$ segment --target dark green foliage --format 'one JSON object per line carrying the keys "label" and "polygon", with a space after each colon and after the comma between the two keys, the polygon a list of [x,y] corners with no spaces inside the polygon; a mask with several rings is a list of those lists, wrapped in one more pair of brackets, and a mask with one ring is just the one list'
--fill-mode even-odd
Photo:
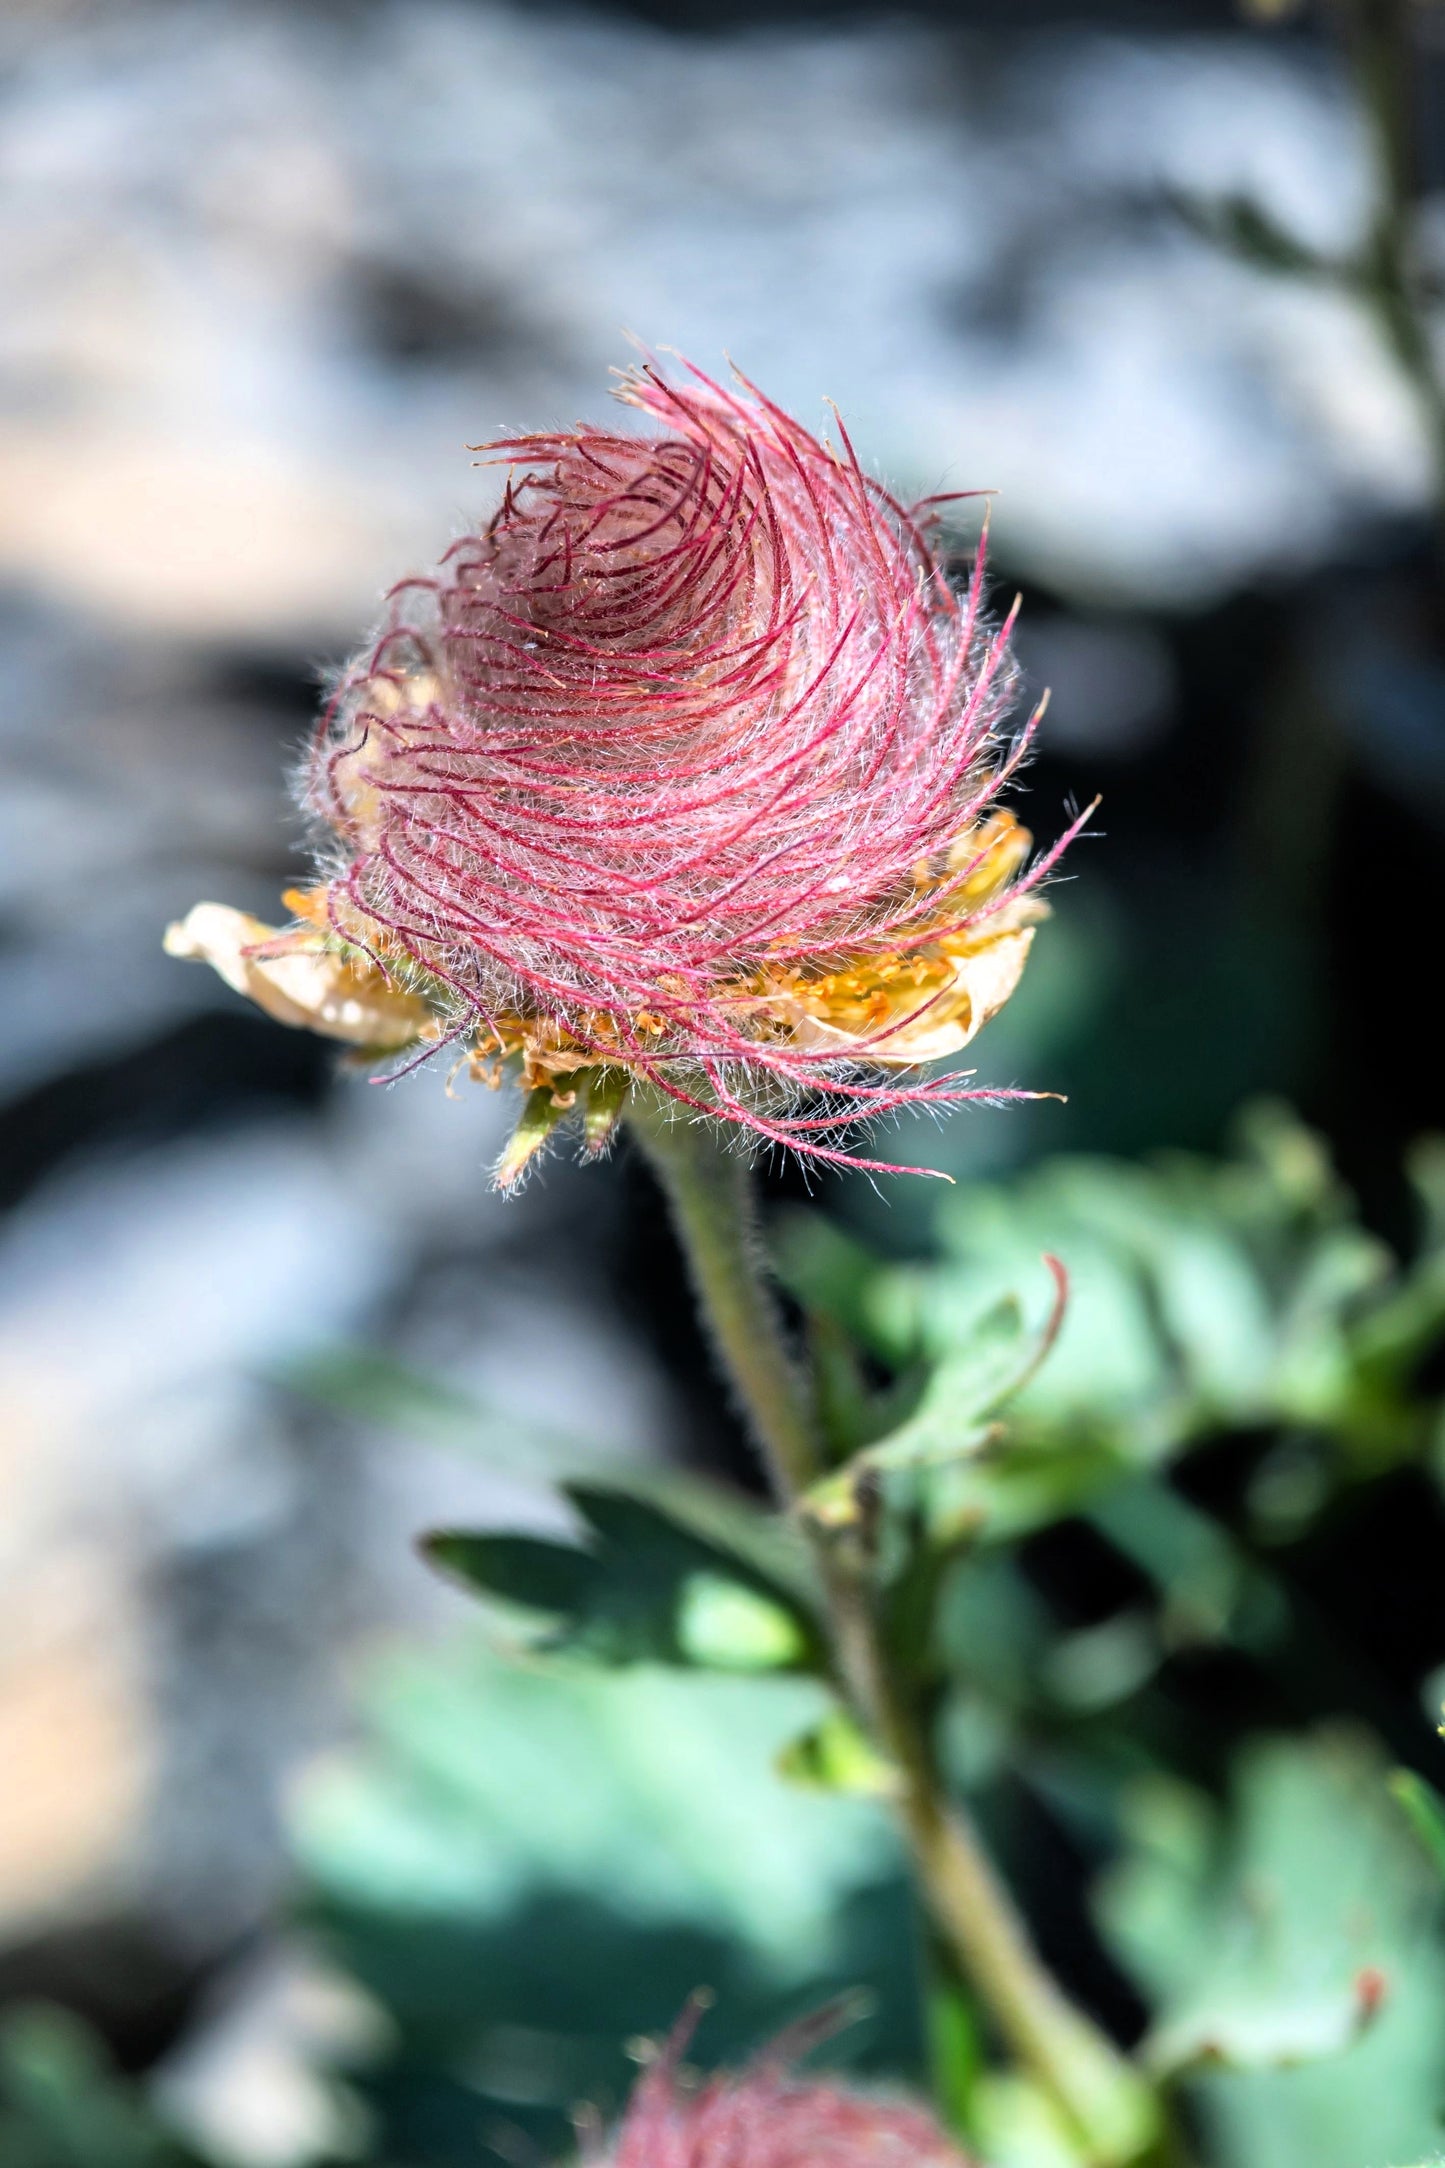
{"label": "dark green foliage", "polygon": [[637,1477],[628,1485],[569,1482],[562,1489],[583,1524],[585,1544],[570,1545],[503,1533],[439,1532],[424,1539],[425,1553],[444,1571],[473,1590],[548,1621],[532,1645],[539,1650],[613,1664],[647,1661],[731,1670],[816,1670],[823,1664],[807,1553],[791,1532],[741,1497],[680,1476]]}
{"label": "dark green foliage", "polygon": [[[945,1779],[970,1803],[1074,1993],[1101,2003],[1185,2113],[1209,2168],[1374,2168],[1432,2158],[1445,2138],[1445,1760],[1419,1695],[1445,1651],[1417,1622],[1418,1654],[1386,1663],[1339,1596],[1374,1512],[1404,1513],[1432,1560],[1445,1427],[1429,1364],[1445,1327],[1445,1156],[1416,1155],[1424,1233],[1408,1266],[1368,1233],[1313,1138],[1276,1109],[1257,1109],[1224,1162],[1063,1160],[947,1199],[930,1259],[889,1262],[812,1216],[786,1230],[785,1268],[808,1317],[834,1465],[803,1504],[819,1530],[866,1560],[889,1650],[914,1687]],[[997,2168],[1081,2168],[1043,2101],[998,2059],[966,1991],[931,1952],[926,2013],[916,1990],[920,1940],[885,1807],[896,1778],[827,1688],[816,1571],[801,1529],[723,1487],[665,1471],[576,1472],[582,1455],[556,1439],[541,1445],[576,1519],[575,1541],[482,1529],[427,1538],[436,1565],[481,1597],[511,1640],[394,1657],[373,1679],[362,1746],[316,1777],[298,1815],[306,1922],[384,2017],[367,2051],[339,2073],[377,2168],[462,2168],[565,2156],[577,2104],[610,2116],[629,2086],[628,2040],[665,2029],[697,1986],[717,1992],[699,2053],[723,2061],[845,1988],[870,1988],[874,2013],[831,2052],[861,2068],[920,2080],[926,2059],[948,2114]],[[79,2038],[41,2028],[11,2035],[0,2096],[2,2168],[184,2168],[183,2158]],[[339,1356],[307,1383],[332,1405],[392,1425],[520,1451],[500,1419],[385,1364]],[[1061,1260],[1071,1291],[1063,1315],[1046,1252]]]}
{"label": "dark green foliage", "polygon": [[631,2082],[627,2042],[666,2029],[697,1986],[717,1993],[704,2038],[708,2056],[738,2055],[797,2015],[860,1983],[873,1990],[873,2014],[850,2032],[840,2051],[866,2068],[916,2070],[921,2054],[911,1982],[915,1956],[912,1916],[890,1832],[872,1804],[785,1786],[773,1772],[777,1757],[828,1708],[821,1689],[798,1677],[730,1678],[672,1668],[510,1663],[469,1640],[442,1655],[396,1658],[372,1683],[365,1752],[319,1777],[302,1802],[298,1834],[312,1895],[307,1912],[330,1952],[388,2013],[390,2042],[353,2074],[389,2168],[451,2168],[512,2155],[520,2130],[552,2158],[568,2150],[570,2112],[581,2101],[610,2116]]}
{"label": "dark green foliage", "polygon": [[1162,2071],[1213,2071],[1199,2087],[1199,2104],[1210,2133],[1209,2158],[1247,2168],[1360,2168],[1369,2161],[1419,2156],[1439,2146],[1445,2094],[1445,1939],[1428,1867],[1389,1808],[1382,1757],[1358,1732],[1250,1742],[1240,1754],[1227,1810],[1162,1775],[1137,1781],[1126,1804],[1127,1850],[1099,1894],[1104,1929],[1149,1993],[1156,2015],[1146,2053]]}
{"label": "dark green foliage", "polygon": [[113,2069],[99,2040],[77,2019],[60,2009],[38,2004],[11,2008],[0,2019],[0,2160],[6,2168],[196,2168],[194,2157],[169,2138],[130,2086]]}
{"label": "dark green foliage", "polygon": [[1309,247],[1286,229],[1257,200],[1239,193],[1207,199],[1172,191],[1168,199],[1176,214],[1198,234],[1262,273],[1348,285],[1355,274],[1348,263]]}
{"label": "dark green foliage", "polygon": [[[1002,1535],[1066,1515],[1113,1483],[1166,1463],[1192,1444],[1226,1432],[1274,1429],[1313,1443],[1320,1457],[1267,1464],[1255,1501],[1262,1522],[1296,1534],[1339,1485],[1430,1454],[1439,1408],[1413,1389],[1416,1371],[1445,1328],[1445,1245],[1430,1213],[1425,1246],[1408,1272],[1366,1231],[1313,1135],[1268,1105],[1242,1122],[1236,1155],[1220,1163],[1171,1154],[1143,1167],[1087,1158],[1054,1161],[1006,1186],[974,1185],[949,1196],[937,1218],[940,1254],[929,1264],[882,1263],[820,1218],[795,1219],[782,1250],[786,1274],[801,1299],[847,1327],[882,1361],[918,1377],[919,1415],[935,1406],[953,1366],[974,1361],[980,1334],[995,1337],[1011,1296],[1041,1330],[1055,1296],[1042,1256],[1057,1254],[1069,1274],[1069,1305],[1055,1346],[1008,1403],[1008,1451],[998,1459]],[[1415,1169],[1424,1204],[1432,1203],[1434,1159],[1419,1154]]]}
{"label": "dark green foliage", "polygon": [[[1146,1166],[1066,1159],[1003,1186],[976,1185],[946,1200],[931,1262],[886,1262],[818,1218],[795,1219],[784,1243],[788,1280],[809,1313],[836,1465],[803,1503],[825,1536],[863,1547],[892,1650],[927,1702],[942,1763],[1007,1850],[1025,1797],[1110,1870],[1097,1914],[1104,1945],[1153,2013],[1145,2054],[1165,2085],[1187,2087],[1210,2131],[1211,2160],[1318,2168],[1368,2158],[1367,2126],[1400,2155],[1427,2150],[1445,2077],[1433,2010],[1445,1991],[1445,1957],[1429,1922],[1428,1878],[1388,1800],[1383,1760],[1366,1738],[1284,1734],[1238,1753],[1237,1725],[1215,1721],[1194,1685],[1201,1659],[1216,1650],[1244,1669],[1261,1721],[1353,1710],[1429,1757],[1428,1732],[1319,1621],[1292,1561],[1351,1499],[1388,1480],[1436,1481],[1441,1412],[1416,1383],[1445,1323],[1445,1264],[1435,1159],[1418,1158],[1426,1236],[1408,1269],[1365,1229],[1314,1138],[1276,1108],[1257,1108],[1222,1164],[1175,1155]],[[669,1497],[573,1485],[585,1542],[577,1549],[494,1535],[434,1539],[433,1556],[486,1592],[547,1618],[535,1649],[592,1662],[739,1663],[742,1648],[690,1646],[683,1626],[690,1589],[745,1595],[810,1639],[799,1669],[817,1661],[814,1597],[800,1548],[759,1550],[770,1524],[737,1501],[682,1485]],[[1001,2159],[1030,2165],[1062,2158],[1042,2102],[977,2066],[953,2106]],[[892,1773],[836,1713],[799,1729],[777,1766],[813,1792],[885,1796]],[[1085,1529],[1127,1592],[1081,1622],[1039,1576],[1037,1545],[1052,1530],[1076,1544]],[[1225,1512],[1192,1496],[1194,1460],[1233,1438],[1247,1444],[1244,1476]],[[1426,1842],[1441,1842],[1432,1798],[1407,1776],[1396,1785]],[[1391,2113],[1371,2126],[1348,2108],[1360,2085],[1390,2087]],[[1069,1277],[1062,1313],[1054,1257]]]}
{"label": "dark green foliage", "polygon": [[1411,1770],[1394,1771],[1390,1780],[1390,1789],[1403,1810],[1425,1853],[1435,1868],[1441,1882],[1445,1887],[1445,1803],[1429,1784]]}

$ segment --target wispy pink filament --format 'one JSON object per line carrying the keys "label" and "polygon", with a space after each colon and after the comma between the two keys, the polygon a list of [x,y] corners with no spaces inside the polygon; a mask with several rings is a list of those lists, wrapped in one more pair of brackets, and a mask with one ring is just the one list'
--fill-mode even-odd
{"label": "wispy pink filament", "polygon": [[[787,2039],[739,2075],[719,2074],[692,2091],[679,2081],[677,2060],[692,2028],[692,2015],[685,2017],[655,2065],[641,2078],[607,2157],[607,2168],[970,2168],[966,2160],[925,2112],[905,2104],[873,2098],[834,2084],[798,2081],[786,2068],[790,2047]],[[800,2028],[796,2049],[807,2045],[806,2028]]]}
{"label": "wispy pink filament", "polygon": [[982,550],[965,597],[953,594],[931,551],[927,507],[907,509],[861,471],[845,435],[834,452],[749,386],[729,391],[698,375],[676,386],[648,366],[626,382],[625,394],[662,432],[647,438],[595,429],[506,440],[486,449],[511,470],[494,520],[450,548],[434,575],[396,588],[386,629],[337,691],[314,751],[307,794],[347,846],[336,889],[447,988],[459,1019],[522,1015],[555,1023],[589,1053],[612,1052],[677,1099],[823,1159],[841,1117],[985,1095],[946,1078],[906,1082],[796,1046],[762,1023],[739,989],[760,967],[834,969],[867,955],[905,954],[970,924],[969,909],[914,877],[921,862],[937,870],[1018,759],[1029,732],[1000,741],[1014,686],[1007,632],[981,622]]}

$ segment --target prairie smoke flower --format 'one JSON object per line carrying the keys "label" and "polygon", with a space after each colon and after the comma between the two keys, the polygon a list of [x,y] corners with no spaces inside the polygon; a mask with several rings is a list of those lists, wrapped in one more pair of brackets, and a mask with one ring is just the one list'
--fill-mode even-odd
{"label": "prairie smoke flower", "polygon": [[586,2161],[585,2168],[970,2168],[966,2160],[925,2111],[906,2103],[872,2097],[833,2083],[800,2081],[788,2070],[789,2054],[809,2044],[808,2033],[831,2027],[828,2016],[798,2029],[795,2043],[785,2039],[740,2074],[717,2073],[692,2089],[681,2080],[678,2064],[694,2021],[690,2012],[637,2085],[619,2127],[605,2150]]}
{"label": "prairie smoke flower", "polygon": [[1004,727],[1016,684],[1007,634],[983,620],[983,548],[964,596],[953,593],[930,546],[936,499],[908,509],[861,471],[842,427],[838,449],[819,441],[748,384],[670,383],[649,365],[622,378],[619,396],[657,427],[649,437],[592,428],[509,439],[483,448],[509,471],[499,510],[448,550],[435,570],[393,589],[384,627],[327,703],[305,771],[304,799],[329,834],[324,884],[286,897],[296,919],[281,931],[208,903],[168,933],[171,952],[208,961],[273,1015],[372,1050],[455,1048],[472,1073],[494,1082],[510,1067],[532,1094],[498,1177],[508,1185],[562,1117],[579,1108],[588,1149],[601,1148],[635,1085],[817,1159],[849,1159],[840,1134],[851,1120],[911,1105],[1014,1096],[909,1073],[962,1050],[1017,986],[1042,907],[1033,891],[1058,852],[1026,869],[1029,836],[994,800],[1032,734]]}

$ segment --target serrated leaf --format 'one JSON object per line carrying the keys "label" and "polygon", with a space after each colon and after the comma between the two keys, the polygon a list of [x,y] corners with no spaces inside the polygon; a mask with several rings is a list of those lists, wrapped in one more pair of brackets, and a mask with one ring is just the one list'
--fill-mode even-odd
{"label": "serrated leaf", "polygon": [[[1070,1271],[1070,1306],[1049,1359],[1008,1399],[1008,1443],[972,1437],[942,1487],[956,1493],[944,1517],[1013,1533],[1070,1513],[1137,1471],[1158,1466],[1203,1437],[1233,1429],[1302,1428],[1339,1449],[1326,1455],[1316,1513],[1345,1479],[1428,1454],[1436,1410],[1418,1391],[1420,1364],[1445,1331],[1445,1255],[1431,1247],[1405,1272],[1363,1228],[1320,1140],[1277,1103],[1248,1109],[1232,1157],[1214,1162],[1174,1152],[1147,1166],[1087,1158],[1059,1158],[1007,1184],[974,1184],[943,1201],[937,1217],[944,1255],[932,1264],[875,1264],[870,1276],[856,1247],[811,1233],[801,1246],[813,1279],[886,1359],[950,1364],[968,1344],[981,1316],[1017,1290],[1035,1330],[1044,1322],[1029,1277],[1040,1251],[1056,1252]],[[813,1502],[836,1520],[857,1519],[845,1485],[833,1486]],[[904,1321],[892,1336],[875,1325],[886,1317]]]}
{"label": "serrated leaf", "polygon": [[706,1486],[682,1480],[656,1485],[672,1498],[641,1495],[641,1479],[636,1487],[576,1481],[563,1489],[584,1524],[585,1542],[573,1546],[508,1533],[444,1531],[425,1538],[423,1551],[437,1565],[479,1593],[532,1612],[549,1622],[534,1647],[612,1665],[645,1662],[735,1670],[817,1668],[823,1659],[816,1620],[806,1601],[806,1580],[795,1572],[794,1537],[774,1534],[766,1515]]}
{"label": "serrated leaf", "polygon": [[[680,1933],[679,1983],[645,1997],[649,2023],[666,2023],[704,1965],[728,1964],[734,1982],[758,1969],[788,1982],[813,1980],[847,1927],[850,1896],[897,1875],[897,1850],[884,1818],[849,1799],[804,1798],[779,1785],[771,1763],[786,1742],[824,1713],[825,1689],[799,1676],[736,1677],[663,1669],[508,1664],[488,1643],[457,1635],[440,1647],[393,1651],[371,1676],[366,1711],[367,1746],[314,1769],[296,1801],[304,1861],[331,1901],[365,1910],[380,1925],[409,1916],[420,1925],[451,2002],[426,2005],[455,2038],[468,2039],[479,2012],[506,2023],[564,2023],[618,2041],[637,2017],[636,1962],[656,1953],[657,1932]],[[486,1961],[448,1977],[457,1947],[445,1938],[465,1922],[493,1924]],[[748,1962],[739,1968],[704,1937],[723,1935],[746,1948]],[[633,2001],[618,2003],[618,1975],[631,1962]]]}
{"label": "serrated leaf", "polygon": [[[867,1494],[892,1478],[941,1471],[960,1475],[967,1464],[978,1463],[1003,1441],[1004,1431],[993,1418],[1029,1380],[1052,1345],[1062,1319],[1067,1283],[1055,1260],[1046,1259],[1055,1278],[1056,1300],[1041,1331],[1028,1331],[1018,1299],[1009,1294],[983,1313],[934,1369],[912,1414],[890,1434],[855,1454],[843,1468],[811,1488],[802,1507],[820,1526],[837,1529],[859,1521]],[[942,1485],[931,1516],[962,1527],[988,1516],[987,1482],[969,1485],[965,1476],[966,1498],[955,1483]]]}
{"label": "serrated leaf", "polygon": [[1227,1816],[1187,1786],[1153,1777],[1137,1786],[1129,1809],[1131,1851],[1105,1881],[1097,1910],[1108,1942],[1154,2003],[1156,2016],[1144,2053],[1162,2076],[1198,2073],[1198,2101],[1210,2134],[1210,2152],[1234,2168],[1267,2159],[1276,2168],[1357,2168],[1362,2159],[1406,2156],[1431,2144],[1445,2084],[1445,2041],[1437,2021],[1445,1990],[1445,1952],[1421,1932],[1422,1908],[1431,1898],[1428,1870],[1389,1808],[1379,1756],[1367,1738],[1329,1731],[1313,1738],[1256,1741],[1239,1758]]}
{"label": "serrated leaf", "polygon": [[964,1451],[971,1450],[980,1430],[1021,1379],[1026,1342],[1023,1312],[1016,1296],[1008,1295],[982,1316],[971,1333],[947,1354],[929,1379],[918,1408],[908,1422],[873,1449],[874,1460],[897,1464],[934,1461],[952,1456],[962,1442]]}
{"label": "serrated leaf", "polygon": [[1151,2037],[1147,2053],[1148,2066],[1159,2078],[1171,2080],[1215,2066],[1232,2071],[1287,2070],[1339,2057],[1360,2039],[1378,2012],[1383,1997],[1375,1988],[1376,1974],[1365,1970],[1348,1989],[1321,1992],[1316,1998],[1301,1994],[1286,2003],[1266,1993],[1256,2004],[1244,1999],[1210,2013],[1195,2013],[1173,2025],[1160,2026]]}
{"label": "serrated leaf", "polygon": [[610,1473],[605,1483],[579,1477],[565,1485],[565,1492],[585,1519],[600,1533],[616,1532],[625,1525],[618,1517],[629,1501],[658,1516],[713,1554],[731,1574],[816,1613],[823,1607],[815,1568],[807,1544],[789,1520],[724,1484],[673,1469],[648,1467]]}

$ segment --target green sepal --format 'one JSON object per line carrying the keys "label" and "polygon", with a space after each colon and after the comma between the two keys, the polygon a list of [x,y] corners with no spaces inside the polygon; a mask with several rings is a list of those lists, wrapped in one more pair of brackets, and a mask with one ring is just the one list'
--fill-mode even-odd
{"label": "green sepal", "polygon": [[527,1096],[515,1128],[495,1170],[495,1182],[501,1190],[510,1190],[516,1185],[532,1159],[547,1144],[556,1128],[575,1109],[576,1093],[569,1077],[556,1079],[553,1084],[535,1087]]}
{"label": "green sepal", "polygon": [[587,1073],[584,1090],[583,1117],[584,1149],[589,1157],[599,1156],[609,1149],[621,1119],[631,1087],[630,1073],[622,1066],[598,1066]]}

